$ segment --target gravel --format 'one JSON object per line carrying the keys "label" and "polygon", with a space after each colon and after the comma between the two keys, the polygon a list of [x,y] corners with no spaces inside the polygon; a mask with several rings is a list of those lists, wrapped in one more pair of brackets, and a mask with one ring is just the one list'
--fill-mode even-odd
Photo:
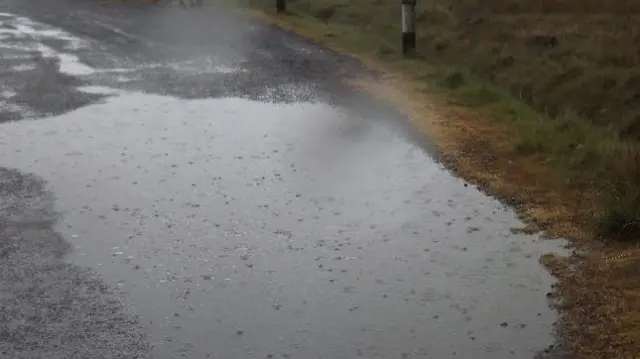
{"label": "gravel", "polygon": [[94,272],[66,262],[64,256],[70,249],[69,244],[52,229],[57,217],[53,209],[53,195],[45,190],[45,183],[37,177],[9,169],[0,168],[0,357],[13,358],[150,358],[150,348],[146,335],[133,314],[126,311],[120,295],[114,291]]}

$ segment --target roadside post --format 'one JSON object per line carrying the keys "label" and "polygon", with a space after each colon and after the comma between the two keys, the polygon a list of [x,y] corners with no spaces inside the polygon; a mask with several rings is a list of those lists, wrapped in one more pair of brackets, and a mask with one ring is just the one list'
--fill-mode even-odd
{"label": "roadside post", "polygon": [[279,13],[283,13],[286,9],[286,0],[276,0],[276,11]]}
{"label": "roadside post", "polygon": [[416,35],[415,28],[416,6],[417,0],[401,0],[402,28],[402,54],[405,55],[415,52],[416,48]]}

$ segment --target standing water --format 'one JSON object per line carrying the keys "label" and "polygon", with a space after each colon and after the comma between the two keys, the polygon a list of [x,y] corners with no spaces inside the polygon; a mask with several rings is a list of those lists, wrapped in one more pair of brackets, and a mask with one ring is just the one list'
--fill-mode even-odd
{"label": "standing water", "polygon": [[[326,101],[318,88],[299,82],[258,82],[247,97],[229,93],[210,97],[170,92],[210,86],[207,78],[257,76],[256,68],[212,64],[205,75],[200,60],[130,66],[124,60],[119,68],[94,68],[82,63],[79,57],[33,45],[34,49],[58,60],[57,74],[103,86],[66,85],[93,100],[58,116],[32,112],[33,121],[6,122],[0,126],[0,164],[42,177],[56,198],[55,205],[61,216],[55,228],[74,248],[67,260],[100,273],[109,285],[120,288],[130,312],[137,313],[152,343],[154,358],[252,358],[275,357],[308,358],[530,358],[554,341],[552,325],[556,317],[545,299],[553,280],[538,263],[539,255],[559,249],[559,244],[531,235],[514,234],[512,228],[521,226],[512,211],[447,172],[398,128],[402,120],[367,99]],[[177,83],[172,91],[151,91],[159,79]],[[63,33],[39,34],[66,39]],[[20,93],[5,89],[8,99]]]}

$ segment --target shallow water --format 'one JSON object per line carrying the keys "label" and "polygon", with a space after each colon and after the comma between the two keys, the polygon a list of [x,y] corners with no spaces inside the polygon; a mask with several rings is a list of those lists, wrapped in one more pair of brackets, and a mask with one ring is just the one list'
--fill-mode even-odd
{"label": "shallow water", "polygon": [[[68,260],[92,268],[125,293],[129,309],[139,314],[154,344],[154,358],[247,358],[273,356],[304,358],[404,357],[459,358],[530,358],[553,342],[554,312],[549,309],[546,297],[553,279],[537,262],[542,253],[561,250],[559,243],[512,233],[511,228],[521,226],[513,212],[446,171],[407,129],[405,119],[363,95],[336,85],[324,86],[319,79],[286,69],[271,70],[266,63],[282,61],[268,51],[301,51],[306,56],[317,56],[316,49],[289,37],[286,49],[258,49],[249,56],[267,53],[239,65],[227,59],[239,57],[235,49],[230,56],[191,56],[140,63],[113,55],[112,67],[92,67],[85,62],[106,56],[87,47],[83,55],[38,45],[52,35],[73,44],[83,44],[70,35],[24,20],[11,20],[31,28],[6,35],[26,35],[30,47],[12,48],[19,53],[36,49],[44,56],[57,59],[58,66],[34,65],[37,70],[76,80],[54,83],[70,97],[83,99],[57,116],[46,116],[48,107],[30,98],[16,111],[33,121],[11,121],[0,125],[0,164],[38,175],[48,182],[61,216],[56,228],[75,248]],[[25,89],[3,88],[7,103]],[[28,61],[12,58],[16,66],[29,66]],[[16,71],[14,80],[19,81],[24,71]]]}
{"label": "shallow water", "polygon": [[418,148],[382,125],[374,125],[369,119],[346,116],[341,109],[318,103],[277,105],[239,99],[189,100],[136,93],[120,93],[104,101],[45,121],[13,123],[2,125],[2,163],[40,175],[50,183],[64,215],[58,229],[77,247],[70,260],[94,268],[127,291],[129,303],[139,312],[156,340],[158,358],[171,358],[175,351],[186,351],[195,357],[249,357],[286,352],[295,357],[395,357],[404,354],[464,358],[529,357],[550,342],[554,313],[548,309],[545,297],[552,279],[538,264],[538,256],[556,246],[531,236],[511,235],[510,228],[519,225],[510,211],[447,173]]}

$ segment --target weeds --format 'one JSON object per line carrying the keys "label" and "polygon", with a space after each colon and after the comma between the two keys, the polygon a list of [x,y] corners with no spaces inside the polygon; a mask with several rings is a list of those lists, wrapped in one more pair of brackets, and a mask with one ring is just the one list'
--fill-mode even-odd
{"label": "weeds", "polygon": [[466,81],[463,73],[457,70],[453,70],[448,72],[444,74],[438,83],[441,86],[451,89],[457,89],[464,85]]}
{"label": "weeds", "polygon": [[603,213],[597,226],[597,231],[602,238],[623,241],[636,241],[640,240],[640,154],[636,149],[626,148],[623,150],[619,151],[619,157],[611,159],[611,175],[613,179],[609,181],[607,189],[608,199],[608,204],[604,209]]}

